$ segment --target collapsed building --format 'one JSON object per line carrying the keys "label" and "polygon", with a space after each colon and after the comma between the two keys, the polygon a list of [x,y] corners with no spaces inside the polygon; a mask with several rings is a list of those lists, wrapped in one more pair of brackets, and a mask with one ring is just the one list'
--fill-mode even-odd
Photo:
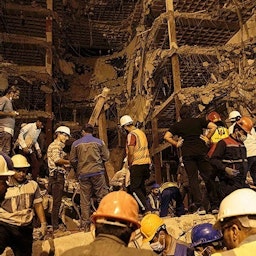
{"label": "collapsed building", "polygon": [[255,88],[256,78],[256,0],[241,1],[237,0],[197,0],[165,0],[90,0],[86,1],[74,0],[25,0],[21,1],[1,0],[0,42],[0,90],[3,91],[10,83],[18,85],[21,89],[20,101],[15,102],[15,107],[20,113],[16,126],[42,116],[47,118],[46,135],[46,145],[52,141],[52,132],[57,125],[64,124],[69,126],[74,134],[81,129],[81,123],[90,122],[97,128],[98,136],[107,143],[112,153],[108,169],[109,176],[119,169],[124,155],[124,137],[118,126],[119,118],[124,114],[130,114],[145,130],[148,137],[155,166],[158,181],[162,181],[161,170],[163,166],[163,152],[171,146],[163,141],[163,135],[170,125],[178,119],[180,106],[186,104],[191,105],[191,113],[196,116],[204,115],[213,109],[221,114],[225,120],[231,110],[238,110],[243,114],[255,118],[256,110],[256,92]]}

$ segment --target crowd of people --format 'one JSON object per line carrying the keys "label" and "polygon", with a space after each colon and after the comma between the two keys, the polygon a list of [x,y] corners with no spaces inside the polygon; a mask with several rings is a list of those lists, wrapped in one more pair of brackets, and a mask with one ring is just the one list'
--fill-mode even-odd
{"label": "crowd of people", "polygon": [[[189,196],[190,212],[218,214],[217,221],[214,226],[207,222],[192,228],[192,244],[186,244],[170,235],[162,217],[186,215],[183,191],[179,182],[171,181],[151,185],[149,193],[146,189],[146,182],[150,177],[152,164],[146,134],[136,126],[133,119],[128,115],[121,116],[120,127],[127,133],[126,144],[126,154],[123,167],[108,184],[106,177],[105,162],[109,160],[110,154],[109,150],[103,141],[93,135],[93,126],[89,124],[83,125],[80,137],[72,143],[70,152],[66,152],[64,148],[71,135],[70,127],[60,125],[55,131],[53,140],[46,150],[47,165],[49,178],[48,193],[52,196],[53,202],[50,222],[53,232],[53,237],[58,237],[59,233],[67,234],[60,227],[59,215],[66,176],[71,167],[75,171],[80,189],[80,209],[81,213],[80,230],[88,232],[94,223],[96,230],[96,240],[85,248],[85,255],[92,255],[90,251],[99,251],[99,255],[126,255],[130,254],[155,255],[154,252],[163,255],[192,255],[196,252],[202,255],[252,255],[239,253],[255,247],[256,211],[256,194],[246,182],[246,175],[249,170],[256,185],[256,136],[252,120],[236,111],[230,113],[229,118],[232,123],[228,130],[218,113],[214,111],[205,117],[195,118],[191,117],[189,106],[182,106],[180,111],[181,121],[173,123],[163,138],[178,150],[180,163],[184,168],[188,181],[187,191]],[[37,180],[39,173],[39,160],[42,156],[42,151],[38,142],[38,138],[45,121],[40,117],[32,123],[22,124],[16,142],[12,144],[15,126],[15,118],[20,114],[13,110],[12,101],[19,98],[20,89],[15,86],[9,86],[0,101],[0,238],[0,254],[7,246],[11,247],[15,255],[32,255],[34,219],[36,214],[42,235],[47,232],[47,221],[42,203],[42,197]],[[144,242],[148,242],[153,251],[132,249],[127,247],[136,229],[140,229]],[[96,212],[92,213],[92,199],[93,195],[97,203]],[[205,197],[201,192],[200,185],[203,181],[205,188]],[[243,196],[250,199],[250,204],[246,205]],[[208,199],[209,205],[205,208],[204,197]],[[228,254],[230,249],[236,254]],[[30,172],[31,178],[27,177]]]}

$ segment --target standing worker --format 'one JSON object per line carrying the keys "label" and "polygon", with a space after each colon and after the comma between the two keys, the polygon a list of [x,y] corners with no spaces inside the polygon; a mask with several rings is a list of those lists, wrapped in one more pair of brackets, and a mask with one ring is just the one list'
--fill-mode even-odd
{"label": "standing worker", "polygon": [[101,199],[108,193],[105,176],[105,168],[104,164],[109,158],[109,151],[107,147],[103,141],[93,136],[93,126],[89,124],[85,124],[83,128],[82,133],[83,137],[73,142],[71,149],[70,156],[70,161],[72,165],[76,169],[76,173],[79,181],[80,187],[80,192],[81,222],[81,228],[86,232],[90,231],[91,219],[90,221],[91,211],[91,199],[93,195],[95,195],[99,204]]}
{"label": "standing worker", "polygon": [[36,122],[25,124],[21,129],[17,140],[16,143],[19,148],[19,153],[25,156],[30,164],[31,168],[32,176],[33,180],[37,181],[37,178],[39,174],[40,165],[39,164],[39,160],[42,156],[42,154],[38,141],[37,141],[42,129],[44,125],[45,120],[42,118],[37,118]]}
{"label": "standing worker", "polygon": [[56,138],[54,140],[49,146],[47,150],[47,154],[49,173],[49,178],[48,191],[52,196],[53,200],[53,204],[51,218],[51,223],[53,227],[53,235],[56,237],[66,234],[62,231],[64,230],[59,229],[59,212],[61,204],[64,189],[66,169],[65,167],[70,164],[70,160],[66,159],[67,155],[63,149],[65,146],[66,141],[70,138],[70,128],[65,126],[60,126],[55,130],[55,134]]}
{"label": "standing worker", "polygon": [[20,89],[16,86],[13,85],[8,87],[4,93],[4,97],[0,97],[0,150],[8,155],[10,155],[10,154],[12,147],[12,140],[14,133],[15,123],[15,119],[19,114],[19,113],[13,110],[13,106],[12,101],[15,100],[19,99],[20,91]]}
{"label": "standing worker", "polygon": [[[248,171],[250,171],[250,174],[253,180],[253,185],[256,186],[256,132],[254,127],[252,127],[251,132],[247,134],[247,137],[245,141],[244,142],[246,149],[248,164]],[[241,117],[241,114],[237,111],[232,111],[230,114],[231,117],[230,120],[233,124],[229,127],[229,130],[232,134],[233,132],[236,118],[238,121]]]}
{"label": "standing worker", "polygon": [[247,187],[246,182],[246,175],[248,168],[248,164],[246,154],[246,149],[244,145],[247,135],[251,131],[253,124],[251,119],[247,117],[243,117],[237,121],[234,127],[234,130],[232,134],[230,134],[228,138],[223,139],[218,142],[210,160],[211,164],[218,170],[218,174],[220,182],[220,195],[222,199],[233,191],[240,188]]}
{"label": "standing worker", "polygon": [[223,199],[220,205],[219,211],[216,222],[214,227],[222,231],[225,244],[228,250],[223,252],[213,254],[212,256],[254,256],[256,252],[256,192],[251,189],[247,188],[244,188],[236,190]]}
{"label": "standing worker", "polygon": [[[211,122],[205,118],[191,118],[191,107],[187,105],[183,105],[180,110],[181,121],[174,123],[165,134],[164,137],[165,140],[170,143],[174,146],[181,149],[181,153],[184,166],[188,176],[190,188],[191,197],[197,210],[196,209],[197,213],[202,215],[206,214],[206,210],[203,205],[202,196],[200,192],[199,185],[198,171],[203,179],[207,190],[208,196],[211,206],[211,211],[215,212],[219,205],[216,188],[214,171],[212,167],[207,158],[208,148],[205,143],[200,137],[203,133],[203,129],[208,129],[207,137],[209,140],[214,133],[217,127],[213,122]],[[177,141],[173,139],[175,135],[179,136],[179,140]]]}
{"label": "standing worker", "polygon": [[132,118],[128,115],[125,115],[120,118],[120,126],[124,128],[128,132],[126,145],[126,149],[129,169],[130,171],[130,192],[135,198],[138,202],[142,213],[145,213],[149,211],[146,201],[146,197],[145,180],[150,177],[150,167],[151,161],[149,153],[147,137],[143,131],[139,129],[134,126]]}

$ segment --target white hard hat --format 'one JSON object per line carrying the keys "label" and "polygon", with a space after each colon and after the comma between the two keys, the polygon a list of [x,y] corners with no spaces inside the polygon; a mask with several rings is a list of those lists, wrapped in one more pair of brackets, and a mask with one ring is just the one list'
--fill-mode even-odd
{"label": "white hard hat", "polygon": [[55,133],[59,132],[67,134],[69,137],[70,135],[70,128],[66,126],[62,126],[58,127],[55,131]]}
{"label": "white hard hat", "polygon": [[11,158],[13,163],[13,167],[16,168],[26,168],[30,167],[30,165],[27,160],[26,157],[20,154],[17,154],[15,155]]}
{"label": "white hard hat", "polygon": [[120,124],[121,126],[133,124],[133,122],[132,118],[128,115],[125,115],[121,117],[120,120]]}
{"label": "white hard hat", "polygon": [[15,172],[10,170],[8,170],[7,164],[4,157],[1,155],[0,156],[0,176],[7,176],[14,175]]}
{"label": "white hard hat", "polygon": [[256,215],[256,192],[249,188],[241,188],[243,189],[238,189],[233,192],[224,198],[221,203],[220,206],[217,218],[217,221],[214,226],[218,229],[220,227],[220,223],[224,221],[225,218],[233,217],[235,216],[252,215]]}
{"label": "white hard hat", "polygon": [[242,117],[241,116],[240,112],[236,111],[231,111],[229,114],[229,120],[232,121],[236,121],[237,116],[238,117]]}

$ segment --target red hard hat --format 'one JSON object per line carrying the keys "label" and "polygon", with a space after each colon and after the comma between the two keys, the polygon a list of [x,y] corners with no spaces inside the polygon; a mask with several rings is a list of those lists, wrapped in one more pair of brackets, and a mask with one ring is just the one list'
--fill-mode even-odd
{"label": "red hard hat", "polygon": [[214,122],[221,121],[221,117],[220,116],[217,112],[213,111],[209,113],[207,117],[208,121],[209,119],[210,121],[216,123]]}
{"label": "red hard hat", "polygon": [[133,224],[136,228],[140,228],[140,224],[138,220],[138,215],[139,209],[138,205],[136,201],[131,195],[124,191],[116,191],[108,194],[102,199],[96,212],[92,215],[91,220],[92,218],[92,222],[96,223],[98,219],[106,219],[106,220],[110,219],[119,222],[124,222]]}

